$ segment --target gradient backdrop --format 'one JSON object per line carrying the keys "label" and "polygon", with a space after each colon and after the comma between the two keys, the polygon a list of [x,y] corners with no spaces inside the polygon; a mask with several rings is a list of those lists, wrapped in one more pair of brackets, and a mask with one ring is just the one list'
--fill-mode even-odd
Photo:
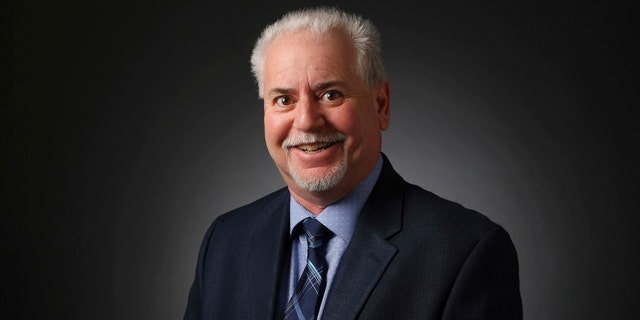
{"label": "gradient backdrop", "polygon": [[[216,216],[284,186],[264,146],[261,105],[249,69],[250,50],[262,27],[290,9],[323,1],[297,1],[256,3],[199,1],[124,2],[101,6],[66,1],[26,2],[5,4],[2,13],[5,57],[11,62],[2,74],[9,75],[9,90],[3,94],[2,123],[1,229],[2,233],[2,312],[20,314],[15,319],[181,319],[194,273],[197,251],[206,228]],[[376,22],[383,36],[383,50],[392,86],[392,125],[384,136],[383,150],[405,179],[487,215],[510,232],[519,254],[525,319],[627,319],[636,310],[638,279],[637,155],[639,125],[631,110],[639,108],[637,4],[627,1],[490,2],[453,1],[441,4],[394,1],[357,3],[342,1],[339,7],[357,11]]]}

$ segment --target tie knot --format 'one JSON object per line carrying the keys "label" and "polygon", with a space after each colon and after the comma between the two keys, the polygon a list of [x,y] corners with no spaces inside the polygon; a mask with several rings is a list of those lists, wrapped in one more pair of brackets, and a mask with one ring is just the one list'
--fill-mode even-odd
{"label": "tie knot", "polygon": [[303,222],[303,228],[307,236],[307,240],[309,248],[316,248],[321,249],[328,240],[331,235],[331,231],[327,228],[321,223],[315,219],[311,218],[306,218]]}

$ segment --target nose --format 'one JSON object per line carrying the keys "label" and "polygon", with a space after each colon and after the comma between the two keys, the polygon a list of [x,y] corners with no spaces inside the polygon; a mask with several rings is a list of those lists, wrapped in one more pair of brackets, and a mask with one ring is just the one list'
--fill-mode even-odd
{"label": "nose", "polygon": [[296,112],[293,127],[298,130],[305,132],[317,131],[317,129],[325,125],[325,119],[322,106],[312,97],[303,97],[296,104]]}

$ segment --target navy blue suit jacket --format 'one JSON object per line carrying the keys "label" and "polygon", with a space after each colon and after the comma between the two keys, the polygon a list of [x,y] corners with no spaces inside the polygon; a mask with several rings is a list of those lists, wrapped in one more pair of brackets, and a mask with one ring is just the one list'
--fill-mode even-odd
{"label": "navy blue suit jacket", "polygon": [[[323,319],[521,319],[522,315],[517,254],[508,233],[501,227],[483,215],[406,182],[395,171],[384,155],[384,164],[380,177],[364,207],[350,243],[340,263],[325,305]],[[195,278],[189,296],[184,319],[282,319],[282,308],[286,303],[286,284],[290,259],[289,218],[289,191],[283,188],[259,200],[220,216],[212,223],[205,236],[199,253]]]}

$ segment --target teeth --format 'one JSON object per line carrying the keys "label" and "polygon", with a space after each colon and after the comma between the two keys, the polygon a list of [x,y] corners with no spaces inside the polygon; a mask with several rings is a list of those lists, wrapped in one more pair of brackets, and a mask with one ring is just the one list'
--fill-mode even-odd
{"label": "teeth", "polygon": [[315,152],[328,147],[332,145],[332,143],[324,143],[320,144],[313,144],[301,145],[297,146],[297,148],[306,152]]}

